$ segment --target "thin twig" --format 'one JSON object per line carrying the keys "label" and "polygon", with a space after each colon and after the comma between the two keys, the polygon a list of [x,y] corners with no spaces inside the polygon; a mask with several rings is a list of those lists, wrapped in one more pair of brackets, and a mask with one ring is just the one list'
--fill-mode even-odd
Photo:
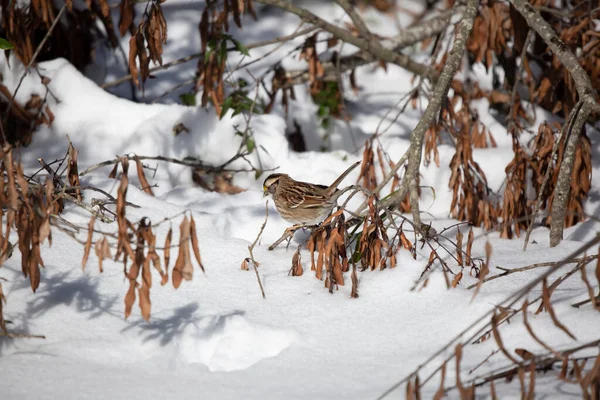
{"label": "thin twig", "polygon": [[252,244],[248,248],[250,256],[256,276],[260,289],[263,299],[267,299],[266,298],[264,290],[257,268],[257,263],[255,259],[254,260],[253,250],[263,232],[268,220],[268,199],[265,205],[265,219],[256,238]]}
{"label": "thin twig", "polygon": [[[312,32],[319,28],[312,26],[289,35],[283,36],[268,40],[258,42],[250,44],[244,47],[249,50],[291,40],[295,38]],[[189,55],[150,69],[149,74],[167,69],[174,66],[185,63],[198,58],[203,58],[205,54],[204,52],[200,52]],[[128,74],[114,81],[103,84],[101,87],[105,89],[119,85],[132,79],[132,75]],[[239,50],[235,46],[227,48],[227,52]]]}
{"label": "thin twig", "polygon": [[[202,161],[190,159],[178,159],[161,156],[137,156],[137,159],[142,160],[147,160],[162,161],[201,169],[207,172],[252,172],[252,170],[240,169],[230,169],[225,167],[237,159],[242,157],[238,154],[237,154],[220,166],[213,166],[204,164]],[[129,160],[136,160],[136,155],[125,155],[125,156],[101,162],[91,166],[79,174],[79,176],[84,176],[97,169],[107,166],[119,163],[122,158],[125,157]],[[275,169],[265,169],[262,171],[271,171]]]}
{"label": "thin twig", "polygon": [[[600,242],[600,234],[597,234],[593,239],[584,244],[561,260],[554,266],[549,268],[537,277],[524,286],[518,291],[509,295],[505,300],[500,303],[504,308],[511,308],[522,298],[545,279],[563,266],[569,263],[579,255],[582,254]],[[418,373],[422,369],[442,354],[455,343],[463,338],[463,336],[474,329],[484,320],[495,314],[497,306],[488,311],[452,338],[447,344],[430,356],[412,372],[404,378],[393,385],[379,396],[378,399],[382,399],[387,396]],[[476,338],[490,326],[489,322],[472,333],[464,342],[469,343]],[[422,381],[421,386],[427,382],[441,370],[441,365],[431,372],[426,379]],[[451,360],[455,356],[453,354],[445,358],[446,362]]]}
{"label": "thin twig", "polygon": [[[485,283],[508,275],[519,272],[527,271],[533,269],[544,267],[550,267],[554,266],[559,262],[544,262],[540,263],[537,263],[522,267],[514,268],[510,269],[502,268],[497,266],[496,268],[504,272],[494,275],[490,276],[484,279],[481,283]],[[588,262],[599,257],[598,254],[574,259],[569,262],[570,263]],[[469,286],[466,290],[470,290],[476,287],[478,283]]]}
{"label": "thin twig", "polygon": [[21,333],[15,333],[9,332],[5,333],[1,331],[0,332],[0,337],[16,338],[35,339],[46,339],[46,336],[44,335],[27,334]]}

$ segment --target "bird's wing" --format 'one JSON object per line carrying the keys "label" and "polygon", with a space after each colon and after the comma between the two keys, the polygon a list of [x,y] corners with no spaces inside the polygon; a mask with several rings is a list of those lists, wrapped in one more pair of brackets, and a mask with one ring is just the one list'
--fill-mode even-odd
{"label": "bird's wing", "polygon": [[[319,194],[315,193],[307,188],[302,187],[302,190],[291,190],[286,193],[286,197],[288,204],[290,208],[297,208],[301,206],[307,208],[319,207],[322,206],[323,202],[327,200],[327,196],[324,194]],[[327,187],[322,185],[315,185],[322,189],[327,189]]]}

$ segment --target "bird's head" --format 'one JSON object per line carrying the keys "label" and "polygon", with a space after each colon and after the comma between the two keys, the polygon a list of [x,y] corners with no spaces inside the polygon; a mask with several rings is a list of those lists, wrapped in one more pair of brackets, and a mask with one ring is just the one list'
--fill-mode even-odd
{"label": "bird's head", "polygon": [[277,187],[280,179],[283,174],[270,174],[265,180],[263,184],[263,197],[274,194]]}

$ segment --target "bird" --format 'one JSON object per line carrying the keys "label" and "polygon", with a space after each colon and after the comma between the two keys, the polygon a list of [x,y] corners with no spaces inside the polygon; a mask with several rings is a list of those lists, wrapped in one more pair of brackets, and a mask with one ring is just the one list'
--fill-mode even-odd
{"label": "bird", "polygon": [[353,164],[342,173],[332,184],[328,186],[299,181],[295,180],[286,174],[275,173],[270,175],[264,180],[263,187],[263,196],[272,196],[275,206],[282,218],[298,226],[313,226],[317,225],[325,219],[331,212],[335,206],[338,197],[345,192],[337,189],[338,185],[345,179],[347,175],[359,165],[361,160]]}

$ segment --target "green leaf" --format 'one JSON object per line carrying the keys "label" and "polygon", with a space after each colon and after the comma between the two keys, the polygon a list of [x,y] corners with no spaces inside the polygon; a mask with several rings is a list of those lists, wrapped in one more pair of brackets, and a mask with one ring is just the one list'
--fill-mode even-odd
{"label": "green leaf", "polygon": [[222,41],[220,47],[218,55],[218,60],[219,66],[227,57],[227,49],[226,42],[224,41]]}
{"label": "green leaf", "polygon": [[258,180],[263,173],[263,171],[259,169],[258,168],[255,172],[255,180]]}
{"label": "green leaf", "polygon": [[248,152],[251,153],[255,149],[256,145],[253,139],[252,138],[248,138],[246,141],[246,147]]}
{"label": "green leaf", "polygon": [[230,38],[236,49],[238,51],[245,56],[250,56],[248,49],[240,42],[233,38]]}
{"label": "green leaf", "polygon": [[208,64],[211,53],[212,55],[213,50],[211,48],[204,53],[204,63],[205,65]]}
{"label": "green leaf", "polygon": [[233,101],[232,97],[227,97],[224,101],[221,107],[222,107],[220,117],[218,118],[222,119],[225,115],[227,111],[231,108],[232,108],[233,102]]}
{"label": "green leaf", "polygon": [[9,50],[14,48],[14,45],[5,39],[1,38],[0,39],[0,50]]}
{"label": "green leaf", "polygon": [[196,100],[194,95],[190,93],[184,93],[179,96],[182,103],[183,104],[189,106],[196,106]]}

